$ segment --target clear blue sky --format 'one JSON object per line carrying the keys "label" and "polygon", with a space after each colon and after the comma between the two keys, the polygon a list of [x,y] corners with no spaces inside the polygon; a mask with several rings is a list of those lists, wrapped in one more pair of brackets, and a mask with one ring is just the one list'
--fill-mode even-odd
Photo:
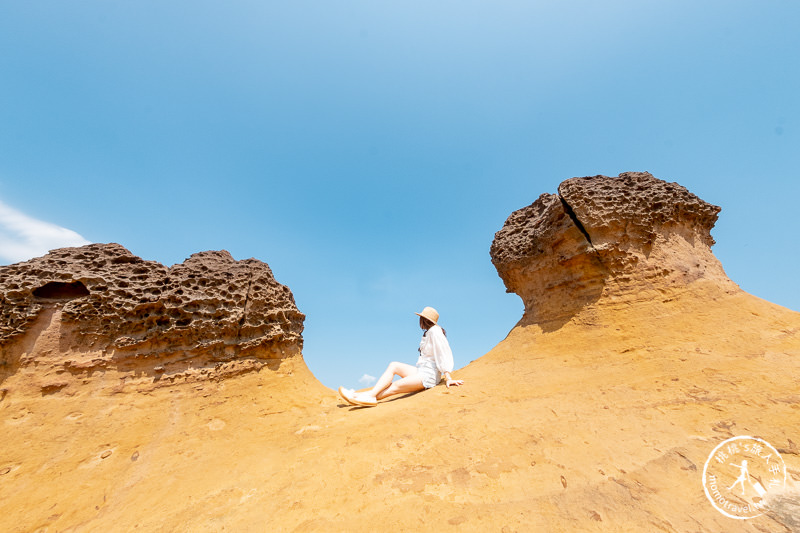
{"label": "clear blue sky", "polygon": [[680,184],[723,209],[715,231],[715,251],[730,277],[748,292],[798,311],[799,307],[797,201],[800,190],[800,1],[421,1],[346,1],[152,2],[2,2],[0,12],[0,262],[18,261],[37,242],[119,242],[143,258],[171,265],[200,250],[227,249],[238,259],[255,257],[270,264],[278,280],[291,288],[301,311],[307,314],[304,355],[312,371],[328,386],[356,386],[362,374],[377,375],[391,359],[414,363],[420,333],[414,313],[427,304],[439,308],[459,367],[484,354],[506,335],[523,313],[520,298],[507,294],[489,259],[489,245],[507,216],[570,177],[644,170]]}

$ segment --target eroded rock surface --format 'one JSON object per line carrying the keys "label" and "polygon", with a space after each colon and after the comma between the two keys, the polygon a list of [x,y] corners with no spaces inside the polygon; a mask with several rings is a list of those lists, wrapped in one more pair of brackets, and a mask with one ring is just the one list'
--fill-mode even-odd
{"label": "eroded rock surface", "polygon": [[[86,333],[58,315],[76,314],[99,290],[88,275],[39,276],[19,294],[18,325],[29,320],[10,342],[21,349],[24,364],[0,386],[0,501],[0,531],[374,531],[376,523],[390,531],[748,532],[797,531],[800,460],[797,431],[800,426],[800,314],[741,291],[726,291],[721,270],[711,269],[707,222],[698,230],[685,200],[686,221],[646,224],[638,218],[626,221],[624,180],[589,178],[580,186],[611,180],[612,200],[588,190],[548,195],[512,216],[495,246],[495,257],[511,283],[553,316],[559,298],[597,287],[596,301],[556,329],[522,323],[488,353],[455,371],[465,387],[439,387],[385,401],[371,410],[347,404],[315,380],[301,358],[282,359],[278,371],[244,372],[228,379],[192,382],[135,393],[153,380],[152,359],[180,382],[179,356],[157,346],[160,335],[190,348],[217,337],[197,330],[184,340],[169,328],[211,327],[231,334],[238,329],[243,301],[247,302],[241,337],[256,320],[255,299],[274,310],[271,298],[254,295],[256,276],[249,291],[228,289],[249,279],[225,253],[212,253],[170,269],[133,263],[119,267],[129,283],[119,311],[101,301],[103,313],[132,318],[115,329],[113,320]],[[781,453],[789,474],[784,491],[769,494],[765,516],[737,521],[717,511],[703,490],[704,464],[718,445],[735,435],[756,435]],[[223,372],[210,365],[251,365],[280,343],[241,349],[237,360],[211,362],[203,352],[226,354],[226,349],[200,349],[183,376]],[[185,315],[167,315],[170,324],[141,326],[129,308],[161,298],[168,312],[181,300],[193,322],[177,325]],[[168,279],[153,296],[143,278],[132,284],[132,268],[157,268]],[[125,380],[118,394],[98,394],[95,385],[100,374]],[[72,374],[58,354],[71,361],[105,360],[108,366]],[[122,279],[103,268],[86,268],[110,290]],[[560,200],[564,194],[589,237],[591,245]],[[286,344],[298,332],[281,325]],[[214,306],[229,309],[218,325]],[[456,351],[456,366],[466,363],[467,352]],[[31,305],[42,307],[31,319],[24,318]],[[594,201],[607,207],[581,212]],[[18,391],[35,382],[34,394]],[[568,275],[584,285],[570,288]],[[675,213],[665,212],[663,221],[676,220]],[[230,350],[260,337],[254,334]],[[133,370],[114,371],[117,362]],[[237,298],[218,295],[223,287]],[[748,498],[759,494],[748,486]]]}
{"label": "eroded rock surface", "polygon": [[535,322],[562,321],[587,305],[604,298],[615,301],[648,298],[668,288],[683,287],[699,279],[715,280],[724,290],[737,290],[709,249],[715,243],[710,233],[721,209],[702,200],[680,185],[660,180],[645,172],[628,172],[615,177],[599,176],[569,179],[561,183],[556,194],[543,194],[531,205],[512,213],[496,236],[491,248],[492,260],[509,292],[518,293],[525,304],[526,318]]}
{"label": "eroded rock surface", "polygon": [[0,268],[0,347],[2,358],[0,381],[17,370],[34,364],[52,367],[50,380],[40,386],[43,393],[61,390],[70,383],[69,377],[84,377],[113,370],[124,376],[167,382],[214,378],[260,368],[266,365],[278,366],[281,360],[301,354],[304,315],[297,310],[291,290],[276,281],[268,265],[255,259],[235,261],[227,251],[212,251],[195,254],[181,264],[168,268],[156,262],[143,260],[117,244],[93,244],[82,247],[57,249],[42,257]]}

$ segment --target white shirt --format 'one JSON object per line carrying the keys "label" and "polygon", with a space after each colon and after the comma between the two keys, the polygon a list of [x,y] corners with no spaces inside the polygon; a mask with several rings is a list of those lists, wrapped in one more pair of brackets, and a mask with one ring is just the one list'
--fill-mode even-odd
{"label": "white shirt", "polygon": [[452,352],[442,328],[437,325],[433,325],[423,336],[419,346],[420,357],[434,360],[436,366],[440,373],[449,372],[453,372],[454,362]]}

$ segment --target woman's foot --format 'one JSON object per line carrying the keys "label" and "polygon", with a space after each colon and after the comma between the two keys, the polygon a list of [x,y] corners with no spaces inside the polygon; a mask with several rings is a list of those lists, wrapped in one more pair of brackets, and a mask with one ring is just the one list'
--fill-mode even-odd
{"label": "woman's foot", "polygon": [[347,389],[340,386],[338,391],[341,397],[346,401],[352,405],[369,407],[376,406],[377,402],[376,398],[364,393],[360,393],[356,392],[352,389]]}
{"label": "woman's foot", "polygon": [[373,407],[377,405],[377,400],[376,398],[365,393],[355,393],[351,398],[351,400],[355,405],[367,407]]}
{"label": "woman's foot", "polygon": [[352,405],[358,405],[353,402],[352,397],[356,394],[354,390],[345,388],[341,385],[338,390],[340,396],[347,402]]}
{"label": "woman's foot", "polygon": [[343,387],[339,387],[339,394],[345,401],[351,405],[357,405],[363,407],[374,407],[379,404],[375,397],[363,392],[357,392],[352,389],[346,389]]}

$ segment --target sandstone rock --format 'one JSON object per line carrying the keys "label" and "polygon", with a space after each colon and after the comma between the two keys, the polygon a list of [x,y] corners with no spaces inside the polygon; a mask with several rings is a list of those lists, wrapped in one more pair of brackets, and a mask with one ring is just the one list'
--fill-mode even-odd
{"label": "sandstone rock", "polygon": [[[49,371],[45,362],[68,356],[72,371],[95,384],[90,374],[130,375],[91,365],[105,353],[85,347],[95,341],[126,361],[159,359],[152,369],[167,377],[176,370],[174,359],[156,354],[154,340],[126,323],[114,334],[78,338],[59,329],[61,311],[95,294],[96,285],[70,275],[52,280],[86,286],[50,287],[43,296],[63,295],[63,299],[35,300],[43,309],[10,343],[19,343],[28,361],[0,387],[0,502],[0,531],[372,531],[377,527],[391,531],[763,532],[796,530],[800,472],[797,430],[800,425],[800,315],[736,289],[710,255],[708,232],[716,214],[672,185],[644,178],[587,178],[512,215],[493,247],[493,256],[509,286],[531,301],[527,315],[546,321],[523,321],[489,352],[455,373],[466,385],[448,389],[443,386],[384,402],[372,410],[346,405],[316,381],[298,357],[287,357],[276,372],[247,372],[221,380],[203,380],[147,390],[145,394],[98,394],[95,386],[69,387],[47,394],[40,388],[69,381],[71,370]],[[771,496],[767,514],[750,520],[735,520],[716,511],[703,492],[703,469],[711,451],[728,437],[755,434],[779,449],[788,470],[785,491]],[[630,221],[625,183],[656,183],[649,191],[666,190],[680,207],[664,206]],[[233,319],[222,318],[229,331],[237,325],[241,307],[231,306]],[[613,195],[600,197],[595,183],[609,182]],[[188,305],[208,293],[191,287]],[[32,394],[18,394],[28,381],[38,383]],[[579,305],[556,296],[587,295]],[[458,366],[468,358],[467,349],[454,353]],[[188,289],[170,280],[163,292]],[[450,324],[449,335],[458,338],[458,324]],[[207,364],[200,372],[217,372]]]}
{"label": "sandstone rock", "polygon": [[495,237],[490,253],[494,264],[508,291],[517,293],[525,303],[526,320],[557,326],[588,305],[604,298],[607,302],[649,298],[669,287],[684,287],[698,279],[715,280],[723,290],[734,291],[738,289],[728,278],[709,248],[715,243],[710,233],[721,208],[705,202],[676,183],[668,183],[644,172],[627,172],[615,178],[600,176],[568,179],[559,185],[557,194],[543,194],[531,205],[512,213]]}
{"label": "sandstone rock", "polygon": [[[52,367],[55,373],[85,378],[97,370],[113,371],[119,379],[143,378],[163,383],[179,380],[204,380],[261,368],[265,364],[276,368],[284,358],[300,356],[304,315],[298,311],[290,290],[277,282],[267,264],[255,259],[235,261],[227,251],[212,251],[195,254],[184,262],[169,268],[155,262],[140,259],[118,244],[93,244],[82,247],[57,249],[43,257],[0,268],[0,347],[3,364],[0,381],[19,368],[34,364]],[[41,390],[50,393],[63,389],[67,382],[41,383]],[[52,333],[49,348],[45,349],[47,332]]]}

